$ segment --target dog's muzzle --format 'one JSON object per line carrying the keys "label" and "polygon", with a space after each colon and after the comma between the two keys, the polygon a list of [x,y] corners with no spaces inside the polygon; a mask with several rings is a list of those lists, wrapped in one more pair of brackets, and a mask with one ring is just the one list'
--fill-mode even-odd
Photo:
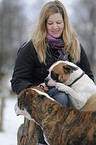
{"label": "dog's muzzle", "polygon": [[44,81],[46,86],[49,88],[53,88],[55,85],[56,81],[51,78],[52,77],[48,77],[44,79],[46,80]]}

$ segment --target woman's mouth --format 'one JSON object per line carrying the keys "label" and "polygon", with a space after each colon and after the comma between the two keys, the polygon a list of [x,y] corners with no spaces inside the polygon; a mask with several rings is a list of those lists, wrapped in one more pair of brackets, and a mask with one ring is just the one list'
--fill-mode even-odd
{"label": "woman's mouth", "polygon": [[57,31],[51,31],[55,34],[58,34],[59,32],[59,30],[55,30]]}

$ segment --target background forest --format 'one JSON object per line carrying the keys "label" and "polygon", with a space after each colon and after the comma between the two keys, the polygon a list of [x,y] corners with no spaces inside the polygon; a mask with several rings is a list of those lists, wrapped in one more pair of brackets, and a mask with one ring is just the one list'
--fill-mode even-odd
{"label": "background forest", "polygon": [[[29,32],[31,28],[31,25],[36,22],[35,21],[38,16],[38,14],[42,5],[47,1],[45,0],[40,1],[38,0],[31,0],[30,6],[29,8],[26,4],[25,0],[16,0],[18,1],[12,0],[1,0],[0,5],[0,78],[4,74],[8,73],[8,71],[12,71],[16,57],[17,52],[20,46],[27,40],[29,36]],[[64,3],[69,16],[69,18],[78,36],[80,41],[84,48],[88,56],[94,76],[96,73],[96,63],[95,65],[96,57],[96,9],[96,1],[92,0],[80,0],[74,1],[76,0],[70,0],[73,2],[72,3],[68,9],[67,8],[68,5],[66,1],[68,0],[60,0]]]}
{"label": "background forest", "polygon": [[[5,130],[3,129],[4,115],[4,106],[6,106],[6,99],[13,98],[14,95],[16,99],[16,95],[12,93],[10,85],[10,81],[12,74],[18,49],[24,42],[28,40],[30,30],[31,30],[32,26],[36,21],[38,17],[39,12],[43,4],[51,0],[0,0],[0,131]],[[95,83],[96,81],[96,0],[67,0],[60,0],[65,6],[66,10],[67,10],[70,21],[74,28],[81,43],[85,50],[89,60],[93,74],[95,78]]]}

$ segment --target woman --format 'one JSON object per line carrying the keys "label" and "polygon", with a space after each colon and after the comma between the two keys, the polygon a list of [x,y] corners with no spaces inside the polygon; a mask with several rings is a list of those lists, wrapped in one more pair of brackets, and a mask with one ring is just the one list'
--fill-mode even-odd
{"label": "woman", "polygon": [[[47,3],[42,7],[39,18],[38,24],[35,29],[34,31],[31,31],[30,38],[30,40],[22,46],[21,47],[18,52],[14,70],[11,82],[13,91],[18,94],[19,94],[21,90],[34,86],[37,86],[43,83],[48,74],[47,70],[55,61],[60,60],[67,60],[77,64],[90,78],[94,80],[94,78],[92,72],[91,72],[89,63],[87,57],[83,48],[80,44],[78,39],[70,23],[65,9],[63,4],[60,1],[56,0],[55,1],[51,1]],[[52,88],[47,91],[49,95],[60,103],[64,105],[69,106],[70,105],[68,96],[65,93],[57,91],[56,88]],[[42,138],[42,134],[39,141],[41,143],[45,143]]]}

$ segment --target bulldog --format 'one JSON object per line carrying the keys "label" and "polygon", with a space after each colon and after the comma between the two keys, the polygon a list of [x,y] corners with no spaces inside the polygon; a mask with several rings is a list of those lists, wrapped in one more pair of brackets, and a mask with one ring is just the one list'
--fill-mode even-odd
{"label": "bulldog", "polygon": [[39,91],[39,88],[30,88],[22,91],[18,96],[18,101],[16,105],[15,106],[15,110],[17,115],[24,115],[27,119],[32,120],[43,129],[44,136],[45,140],[48,145],[95,145],[96,143],[96,112],[86,111],[88,112],[77,110],[78,109],[69,108],[60,104],[53,99],[46,93],[41,89]]}
{"label": "bulldog", "polygon": [[96,111],[96,86],[94,82],[83,72],[83,70],[76,65],[71,62],[65,61],[56,61],[49,69],[49,74],[47,78],[45,80],[46,85],[49,86],[54,86],[60,91],[66,92],[65,93],[69,96],[72,106],[76,108],[77,109],[81,109],[87,111]]}

